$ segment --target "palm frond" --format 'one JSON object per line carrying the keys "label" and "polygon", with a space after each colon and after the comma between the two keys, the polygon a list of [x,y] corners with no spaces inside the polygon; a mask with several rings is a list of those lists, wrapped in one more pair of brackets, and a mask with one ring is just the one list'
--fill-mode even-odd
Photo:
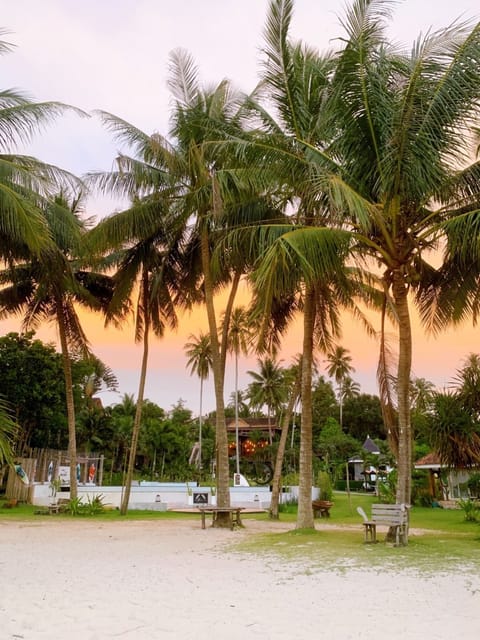
{"label": "palm frond", "polygon": [[188,52],[182,49],[176,49],[170,55],[168,86],[176,101],[181,105],[186,107],[193,104],[199,93],[198,74],[198,70],[192,57]]}

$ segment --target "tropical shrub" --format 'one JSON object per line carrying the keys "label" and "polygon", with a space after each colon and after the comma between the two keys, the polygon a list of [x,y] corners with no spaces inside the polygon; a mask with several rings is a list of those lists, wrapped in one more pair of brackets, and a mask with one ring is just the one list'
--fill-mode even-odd
{"label": "tropical shrub", "polygon": [[480,517],[480,509],[475,502],[469,499],[459,500],[458,503],[461,509],[463,510],[464,514],[465,521],[470,522],[477,522]]}

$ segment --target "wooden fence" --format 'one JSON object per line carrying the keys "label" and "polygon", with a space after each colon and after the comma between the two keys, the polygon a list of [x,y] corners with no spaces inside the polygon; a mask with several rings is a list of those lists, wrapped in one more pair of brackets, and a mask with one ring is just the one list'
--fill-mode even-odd
{"label": "wooden fence", "polygon": [[[28,451],[26,457],[16,459],[15,464],[20,465],[28,478],[29,484],[23,483],[18,474],[11,468],[8,472],[5,497],[9,500],[15,499],[21,502],[31,503],[31,496],[32,482],[48,482],[59,477],[61,467],[69,467],[70,461],[68,452],[50,449],[42,449],[36,448]],[[104,455],[88,452],[77,453],[78,474],[77,478],[79,483],[95,482],[100,487],[103,483]]]}

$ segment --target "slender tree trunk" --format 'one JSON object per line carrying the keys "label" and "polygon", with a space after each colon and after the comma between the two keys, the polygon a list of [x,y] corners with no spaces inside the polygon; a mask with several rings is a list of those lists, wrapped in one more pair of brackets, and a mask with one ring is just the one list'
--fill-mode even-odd
{"label": "slender tree trunk", "polygon": [[198,461],[198,468],[201,473],[202,467],[202,434],[203,418],[202,414],[203,410],[203,378],[201,378],[200,385],[200,401],[199,424],[199,438]]}
{"label": "slender tree trunk", "polygon": [[67,341],[65,324],[62,312],[62,305],[61,301],[57,301],[57,322],[61,347],[65,382],[66,401],[68,432],[68,451],[70,463],[69,467],[70,483],[70,499],[75,500],[78,496],[76,471],[77,461],[76,436],[75,413],[73,390],[73,385],[70,354]]}
{"label": "slender tree trunk", "polygon": [[[208,229],[204,224],[201,233],[201,248],[202,266],[204,278],[204,292],[209,328],[212,356],[212,362],[216,407],[216,469],[217,505],[221,507],[230,507],[230,502],[228,452],[228,442],[225,418],[224,398],[223,394],[224,390],[222,364],[214,304],[214,294],[213,281],[211,273],[210,255]],[[220,514],[216,521],[218,526],[225,527],[230,526],[230,519],[227,514]]]}
{"label": "slender tree trunk", "polygon": [[301,390],[301,367],[299,367],[298,374],[290,396],[286,411],[283,417],[281,433],[276,458],[274,473],[272,481],[272,488],[271,501],[269,511],[269,517],[272,519],[279,519],[279,500],[281,488],[281,482],[283,463],[285,452],[289,425],[298,396]]}
{"label": "slender tree trunk", "polygon": [[408,288],[404,281],[403,274],[399,271],[395,271],[393,278],[393,294],[398,321],[399,333],[399,353],[397,377],[398,417],[398,453],[397,464],[398,474],[396,500],[398,504],[410,504],[411,496],[412,450],[412,433],[410,415],[410,399],[409,395],[412,353],[412,345],[411,326],[408,302]]}
{"label": "slender tree trunk", "polygon": [[125,489],[122,500],[120,513],[125,516],[127,514],[135,463],[139,435],[140,429],[147,369],[149,346],[149,289],[147,279],[147,274],[144,274],[143,291],[143,312],[144,316],[143,339],[143,352],[137,402],[132,434],[127,473],[125,481]]}
{"label": "slender tree trunk", "polygon": [[230,325],[230,321],[237,292],[241,278],[241,272],[235,272],[233,278],[224,314],[224,319],[222,332],[220,349],[221,365],[223,376],[225,376],[226,361],[228,346],[228,337]]}
{"label": "slender tree trunk", "polygon": [[302,381],[301,385],[302,393],[302,414],[300,435],[299,490],[298,511],[296,528],[300,529],[309,528],[314,529],[314,521],[311,492],[312,488],[312,388],[313,344],[313,336],[315,313],[315,301],[313,289],[307,285],[305,296],[303,318],[304,328],[302,362]]}
{"label": "slender tree trunk", "polygon": [[341,381],[339,388],[340,393],[339,396],[339,410],[340,426],[343,431],[343,384]]}
{"label": "slender tree trunk", "polygon": [[238,353],[239,352],[235,351],[235,440],[236,448],[235,446],[236,456],[236,473],[240,475],[240,459],[239,436],[239,422],[238,399]]}

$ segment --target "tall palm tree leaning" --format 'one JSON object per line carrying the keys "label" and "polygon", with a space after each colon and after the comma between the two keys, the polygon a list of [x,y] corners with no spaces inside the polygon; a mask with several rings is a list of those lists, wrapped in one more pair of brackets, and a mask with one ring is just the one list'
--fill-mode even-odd
{"label": "tall palm tree leaning", "polygon": [[[261,91],[250,100],[251,109],[261,123],[261,130],[244,151],[251,165],[261,172],[288,214],[286,221],[259,230],[256,244],[258,258],[252,278],[257,312],[267,320],[273,316],[278,319],[279,300],[284,304],[279,307],[285,312],[284,324],[288,323],[296,310],[303,314],[302,371],[299,504],[296,528],[314,528],[311,498],[313,460],[312,429],[312,374],[315,350],[328,351],[340,331],[340,308],[350,308],[361,318],[354,302],[357,287],[354,281],[354,270],[345,268],[350,241],[342,229],[335,233],[325,227],[330,219],[324,195],[318,193],[318,183],[312,181],[310,149],[324,148],[327,143],[323,112],[329,93],[334,60],[331,55],[321,56],[303,43],[291,44],[288,33],[294,3],[287,0],[273,0],[270,5],[265,32],[265,62],[261,79]],[[276,118],[267,112],[261,100],[265,94],[269,104],[274,103]],[[315,230],[314,241],[308,239]]]}
{"label": "tall palm tree leaning", "polygon": [[[213,265],[212,248],[219,240],[227,219],[232,225],[252,212],[258,221],[269,212],[267,207],[257,207],[254,198],[258,198],[247,181],[229,169],[228,156],[224,153],[218,153],[213,142],[227,131],[240,139],[244,135],[238,114],[241,101],[225,80],[211,90],[204,90],[199,86],[197,70],[191,58],[184,51],[175,51],[171,57],[171,73],[169,84],[173,94],[174,104],[170,135],[174,144],[157,134],[149,136],[112,114],[101,113],[101,117],[110,129],[133,148],[135,157],[119,156],[120,169],[112,175],[94,177],[98,186],[126,194],[151,195],[152,205],[157,197],[170,203],[171,219],[168,226],[177,237],[181,250],[175,257],[183,267],[181,286],[185,305],[203,300],[206,306],[211,347],[216,409],[216,463],[217,502],[219,506],[230,506],[229,484],[228,449],[223,392],[229,318],[242,273],[245,269],[245,260],[241,252],[230,251]],[[220,288],[230,286],[223,332],[220,339],[214,302],[214,296]],[[228,513],[215,522],[220,526],[229,526]],[[151,224],[155,224],[155,215],[152,208]],[[245,205],[244,192],[250,195]]]}
{"label": "tall palm tree leaning", "polygon": [[[228,335],[234,303],[241,277],[251,266],[254,257],[245,250],[245,245],[230,246],[221,255],[213,253],[230,227],[261,225],[264,219],[271,219],[271,208],[266,200],[258,196],[257,183],[247,170],[243,159],[238,159],[217,144],[229,136],[241,141],[247,137],[242,125],[244,97],[235,93],[227,80],[208,90],[202,89],[198,81],[198,72],[191,58],[184,51],[175,51],[171,57],[171,74],[169,83],[175,101],[172,122],[171,135],[176,141],[174,162],[167,163],[176,181],[180,197],[178,201],[179,219],[183,221],[185,246],[184,260],[189,288],[195,287],[206,309],[211,346],[212,364],[216,409],[215,414],[217,503],[221,508],[230,506],[228,442],[225,418],[224,387],[226,357],[228,348]],[[220,331],[215,305],[215,296],[221,289],[229,291]],[[229,526],[228,514],[221,514],[216,522],[217,526]]]}
{"label": "tall palm tree leaning", "polygon": [[202,466],[202,437],[203,415],[203,383],[208,377],[211,369],[212,363],[210,340],[209,334],[200,333],[198,337],[190,335],[190,342],[186,343],[184,347],[187,358],[187,367],[190,367],[190,374],[196,373],[200,379],[200,395],[199,418],[199,430],[198,467],[201,472]]}
{"label": "tall palm tree leaning", "polygon": [[79,197],[69,202],[65,195],[61,195],[45,207],[43,214],[52,241],[37,255],[27,253],[22,261],[18,256],[15,264],[0,272],[0,318],[12,314],[23,314],[23,330],[35,329],[42,321],[55,324],[58,332],[64,368],[69,441],[70,481],[70,496],[73,500],[77,497],[75,412],[71,363],[72,355],[80,354],[87,358],[90,354],[89,346],[75,307],[81,305],[90,310],[105,310],[111,298],[111,280],[108,276],[85,270],[82,255],[86,226],[81,217]]}
{"label": "tall palm tree leaning", "polygon": [[338,386],[339,410],[340,425],[343,429],[343,411],[344,389],[344,382],[348,375],[355,370],[351,365],[351,357],[349,354],[348,350],[341,346],[336,345],[333,351],[330,351],[327,355],[326,362],[328,363],[327,374],[332,378],[334,378]]}
{"label": "tall palm tree leaning", "polygon": [[[390,44],[386,29],[393,3],[387,0],[355,0],[342,23],[346,31],[342,49],[335,54],[333,78],[323,108],[322,120],[329,139],[323,146],[296,133],[297,143],[309,157],[310,183],[329,208],[329,227],[349,234],[356,257],[382,269],[385,316],[388,310],[398,326],[398,362],[393,389],[386,371],[384,329],[382,335],[380,362],[381,393],[389,440],[397,459],[398,476],[396,502],[409,504],[411,499],[412,439],[409,396],[412,350],[412,336],[410,314],[410,293],[418,291],[435,270],[426,261],[427,253],[443,239],[450,244],[458,229],[452,224],[445,234],[445,223],[478,208],[480,186],[478,163],[471,166],[473,128],[480,117],[480,24],[458,23],[419,38],[409,54]],[[313,228],[307,237],[300,254],[310,258],[310,267],[314,272],[323,257],[317,247],[324,240],[324,230]],[[464,215],[461,221],[472,231],[461,236],[472,237],[473,221]],[[431,309],[427,304],[423,309],[423,318],[428,320]],[[292,2],[278,0],[274,5],[285,7]]]}
{"label": "tall palm tree leaning", "polygon": [[[126,317],[131,308],[131,297],[137,290],[137,299],[135,307],[135,340],[142,342],[143,351],[136,406],[124,493],[120,511],[122,515],[127,514],[140,430],[148,363],[150,332],[161,338],[166,327],[175,328],[177,323],[174,298],[176,294],[176,273],[174,244],[168,225],[169,202],[154,193],[148,193],[133,200],[131,207],[102,220],[91,232],[88,239],[89,248],[96,253],[111,252],[106,262],[110,266],[116,265],[117,269],[113,277],[114,291],[106,316],[106,322],[118,322]],[[109,175],[97,176],[97,183],[108,189],[131,189],[138,193],[142,188],[141,177],[137,180],[129,172],[122,179],[114,172]],[[147,156],[153,139],[143,136],[144,152]],[[107,122],[111,123],[115,119],[106,117]],[[122,157],[118,161],[121,169]]]}

